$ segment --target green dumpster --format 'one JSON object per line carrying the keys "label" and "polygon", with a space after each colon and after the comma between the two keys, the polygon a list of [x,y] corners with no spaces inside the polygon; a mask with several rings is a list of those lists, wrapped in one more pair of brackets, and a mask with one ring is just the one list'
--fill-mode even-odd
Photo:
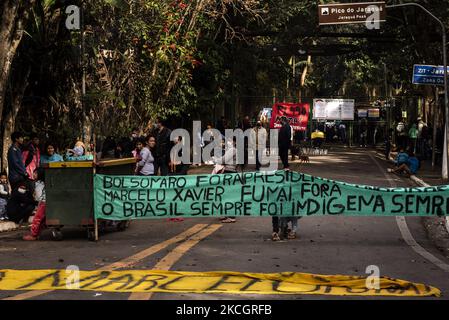
{"label": "green dumpster", "polygon": [[[62,233],[61,229],[65,226],[78,226],[86,229],[87,233],[87,237],[92,241],[95,237],[93,209],[93,176],[95,172],[100,174],[115,175],[132,175],[134,171],[136,161],[133,157],[124,159],[104,160],[96,164],[91,161],[54,162],[45,165],[46,201],[46,224],[51,229],[53,237],[57,240],[62,240]],[[122,223],[118,228],[123,228]]]}

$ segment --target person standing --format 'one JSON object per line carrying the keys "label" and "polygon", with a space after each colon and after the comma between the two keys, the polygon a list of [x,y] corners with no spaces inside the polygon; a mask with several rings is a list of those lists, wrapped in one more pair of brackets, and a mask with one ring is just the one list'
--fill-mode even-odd
{"label": "person standing", "polygon": [[[279,132],[278,142],[279,150],[279,154],[285,170],[289,170],[288,156],[288,152],[291,147],[292,129],[287,119],[285,117],[282,121],[282,126]],[[280,228],[280,217],[276,216],[272,216],[272,230],[273,228],[272,239],[274,241],[281,241],[279,234]]]}
{"label": "person standing", "polygon": [[9,198],[11,194],[10,186],[9,186],[6,172],[2,172],[0,175],[0,221],[3,221],[8,219],[6,212],[6,208],[8,201]]}
{"label": "person standing", "polygon": [[396,138],[397,144],[397,146],[400,148],[406,148],[406,138],[407,140],[406,133],[406,128],[405,123],[404,121],[400,121],[397,125],[396,128],[397,140]]}
{"label": "person standing", "polygon": [[409,137],[409,150],[413,151],[413,153],[416,153],[416,149],[418,134],[419,132],[416,124],[412,124],[412,125],[408,133]]}
{"label": "person standing", "polygon": [[278,143],[279,149],[279,153],[283,166],[283,168],[289,170],[288,155],[288,151],[289,151],[291,147],[292,129],[287,119],[285,117],[283,120],[283,124],[279,132],[279,139]]}
{"label": "person standing", "polygon": [[35,134],[31,135],[31,140],[25,148],[22,153],[22,159],[25,166],[28,177],[32,180],[34,180],[34,172],[40,165],[40,156],[39,141],[40,143],[39,137]]}
{"label": "person standing", "polygon": [[223,115],[220,120],[218,122],[216,127],[220,132],[222,136],[225,136],[225,131],[227,128],[227,121],[225,117]]}
{"label": "person standing", "polygon": [[366,148],[367,146],[368,130],[368,126],[365,119],[363,119],[360,125],[360,147],[362,147]]}
{"label": "person standing", "polygon": [[[281,217],[279,218],[280,230],[280,238],[285,239],[296,239],[297,235],[298,223],[298,221],[300,217]],[[291,224],[291,228],[288,227],[289,222]]]}
{"label": "person standing", "polygon": [[[232,140],[230,139],[226,141],[225,152],[223,156],[219,157],[214,157],[214,161],[216,164],[213,173],[221,174],[230,173],[237,173],[237,151],[235,145],[235,136]],[[220,219],[222,223],[235,223],[236,221],[235,216],[230,216],[221,218]]]}
{"label": "person standing", "polygon": [[[206,137],[210,137],[208,139],[204,140],[202,136],[201,141],[201,142],[204,148],[214,141],[213,128],[211,124],[208,124],[205,133]],[[211,160],[209,160],[204,162],[207,165],[212,165],[215,163]],[[214,150],[211,151],[211,156],[214,157],[215,155]]]}
{"label": "person standing", "polygon": [[[251,146],[253,150],[255,150],[256,171],[259,171],[261,166],[260,158],[265,151],[266,145],[267,133],[266,129],[262,126],[262,122],[260,121],[261,120],[257,121],[256,126],[252,129],[251,136]],[[262,152],[262,154],[259,153]]]}
{"label": "person standing", "polygon": [[156,138],[155,155],[155,159],[154,174],[157,175],[160,168],[160,176],[167,176],[169,172],[169,168],[170,154],[172,143],[170,139],[171,132],[172,131],[165,126],[165,121],[161,120],[158,120],[157,125]]}
{"label": "person standing", "polygon": [[347,140],[346,125],[342,122],[341,124],[340,122],[339,128],[340,138],[342,142],[342,143],[346,145],[347,144]]}
{"label": "person standing", "polygon": [[[182,162],[183,153],[182,149],[180,149],[177,154],[178,159],[177,160],[174,154],[171,155],[170,168],[171,175],[187,175],[189,167],[189,164],[185,163]],[[176,138],[175,143],[176,144],[182,144],[182,137],[180,136]]]}
{"label": "person standing", "polygon": [[137,163],[135,173],[136,175],[145,176],[151,176],[155,174],[155,168],[154,164],[155,160],[151,151],[154,147],[156,143],[156,139],[152,136],[149,136],[147,140],[147,144],[148,145],[144,146],[144,141],[139,141],[136,145],[139,152],[139,160]]}
{"label": "person standing", "polygon": [[391,146],[392,145],[391,140],[391,138],[388,134],[387,137],[385,139],[385,156],[387,161],[389,161],[390,160]]}
{"label": "person standing", "polygon": [[45,173],[43,168],[37,168],[34,173],[35,188],[34,189],[34,200],[38,203],[34,217],[32,223],[29,234],[24,235],[22,239],[25,241],[34,241],[38,239],[42,231],[46,226],[46,204],[45,179]]}
{"label": "person standing", "polygon": [[[194,138],[193,157],[193,162],[192,162],[194,166],[201,166],[202,164],[202,151],[205,145],[203,139],[202,134],[202,130],[198,130],[195,134]],[[200,120],[195,120],[198,121]]]}
{"label": "person standing", "polygon": [[29,176],[27,172],[24,164],[22,160],[22,152],[21,148],[23,144],[23,136],[20,132],[15,132],[11,135],[12,145],[8,151],[7,159],[8,159],[9,180],[11,187],[12,191],[16,190],[20,183],[27,181]]}
{"label": "person standing", "polygon": [[136,127],[134,128],[133,128],[129,137],[126,137],[122,139],[119,143],[118,147],[122,157],[129,157],[133,156],[133,152],[135,149],[137,141],[141,138],[140,134],[140,130]]}

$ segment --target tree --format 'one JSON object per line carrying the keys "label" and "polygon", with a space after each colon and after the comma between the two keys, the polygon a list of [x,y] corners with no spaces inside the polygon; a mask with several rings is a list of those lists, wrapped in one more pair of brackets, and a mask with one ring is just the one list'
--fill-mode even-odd
{"label": "tree", "polygon": [[0,71],[0,120],[4,120],[2,118],[5,102],[5,96],[12,66],[15,55],[24,34],[24,25],[26,24],[30,9],[34,1],[16,0],[5,0],[2,5],[0,15]]}

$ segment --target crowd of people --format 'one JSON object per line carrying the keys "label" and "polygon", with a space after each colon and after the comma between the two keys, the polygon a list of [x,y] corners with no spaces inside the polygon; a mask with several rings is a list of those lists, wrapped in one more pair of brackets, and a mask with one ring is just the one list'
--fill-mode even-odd
{"label": "crowd of people", "polygon": [[[408,176],[415,175],[421,166],[421,160],[425,160],[431,157],[432,150],[431,143],[432,145],[431,128],[419,117],[415,122],[411,123],[409,127],[407,127],[405,119],[398,122],[395,129],[391,129],[385,141],[385,156],[387,161],[389,161],[391,156],[392,151],[396,151],[397,155],[394,161],[394,168],[388,169],[388,172],[398,174],[404,174]],[[393,141],[397,142],[394,145]]]}
{"label": "crowd of people", "polygon": [[93,154],[90,153],[83,142],[79,141],[75,143],[73,148],[67,149],[63,156],[56,152],[55,144],[51,142],[47,142],[42,152],[39,137],[35,134],[31,135],[29,141],[25,142],[23,133],[15,132],[11,135],[12,144],[8,151],[7,157],[8,163],[8,175],[3,171],[0,176],[0,220],[4,221],[8,220],[18,224],[29,219],[30,216],[34,214],[33,222],[31,226],[31,232],[23,237],[24,240],[36,240],[45,225],[45,211],[46,207],[45,184],[45,172],[43,168],[46,164],[53,162],[93,160]]}
{"label": "crowd of people", "polygon": [[[396,125],[395,129],[390,130],[389,136],[386,138],[390,139],[390,143],[394,136],[397,148],[400,149],[408,150],[416,154],[419,154],[421,158],[426,159],[430,157],[432,152],[431,147],[432,143],[432,128],[429,127],[427,123],[425,123],[421,117],[418,117],[416,121],[413,122],[408,126],[405,119],[400,120]],[[437,142],[437,146],[441,144]]]}
{"label": "crowd of people", "polygon": [[[174,160],[170,153],[174,144],[182,143],[182,137],[171,140],[171,131],[163,120],[158,120],[154,126],[142,134],[138,127],[132,130],[130,136],[117,140],[110,136],[96,146],[92,145],[87,146],[81,141],[76,141],[73,147],[58,154],[56,145],[48,141],[43,148],[38,135],[32,134],[28,140],[24,141],[24,135],[18,132],[14,132],[11,137],[12,144],[8,151],[8,175],[4,171],[0,176],[0,220],[8,220],[18,224],[26,222],[33,216],[30,232],[22,238],[28,241],[37,240],[45,226],[46,197],[45,188],[45,166],[49,163],[65,161],[99,161],[103,159],[134,157],[136,162],[134,174],[139,176],[168,175],[187,175],[189,164]],[[248,165],[248,140],[245,140],[244,159],[243,164],[237,164],[237,156],[236,139],[225,141],[225,131],[228,127],[226,121],[223,117],[217,126],[222,138],[222,153],[213,155],[213,174],[237,173],[239,168]],[[262,166],[259,157],[259,149],[265,152],[267,132],[261,121],[256,121],[253,125],[246,116],[241,123],[241,129],[245,130],[250,129],[251,133],[248,138],[256,147],[256,170],[260,170]],[[283,238],[296,238],[297,218],[283,218],[273,217],[273,240],[277,241]],[[279,155],[284,169],[289,170],[288,153],[292,145],[293,131],[288,121],[284,119],[279,134]],[[225,217],[220,220],[224,223],[236,223],[236,217]],[[201,147],[205,147],[210,141],[201,140]],[[207,130],[212,130],[213,126],[209,123]],[[171,221],[180,221],[184,219],[176,218]],[[178,159],[183,158],[180,150]]]}

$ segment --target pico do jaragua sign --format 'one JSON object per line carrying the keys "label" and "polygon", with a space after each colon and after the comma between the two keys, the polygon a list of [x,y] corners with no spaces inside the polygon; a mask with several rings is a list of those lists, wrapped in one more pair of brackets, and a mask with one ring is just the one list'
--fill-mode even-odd
{"label": "pico do jaragua sign", "polygon": [[346,24],[361,23],[365,23],[369,20],[372,22],[384,22],[386,18],[386,13],[385,2],[364,2],[360,3],[334,4],[319,5],[319,24],[322,25]]}

